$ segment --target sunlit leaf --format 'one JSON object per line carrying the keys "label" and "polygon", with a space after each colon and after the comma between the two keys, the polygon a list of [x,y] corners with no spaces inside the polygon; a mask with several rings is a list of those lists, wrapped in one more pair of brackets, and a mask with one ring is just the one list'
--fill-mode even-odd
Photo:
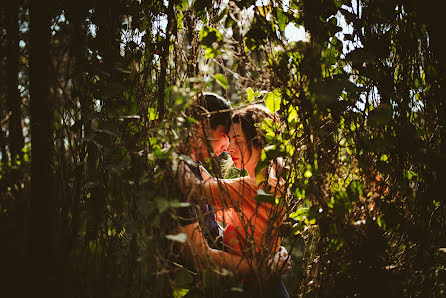
{"label": "sunlit leaf", "polygon": [[280,108],[281,102],[281,94],[279,89],[277,89],[273,92],[271,92],[266,95],[265,100],[265,104],[272,114],[273,113],[277,112]]}
{"label": "sunlit leaf", "polygon": [[220,53],[219,49],[222,38],[221,33],[215,28],[214,28],[207,26],[203,26],[201,30],[200,29],[199,37],[200,43],[204,49],[206,58],[212,58],[216,56],[216,55]]}
{"label": "sunlit leaf", "polygon": [[219,73],[218,73],[214,75],[214,78],[219,85],[225,89],[229,88],[228,87],[228,84],[227,79],[224,77],[225,76]]}
{"label": "sunlit leaf", "polygon": [[265,17],[271,12],[272,8],[272,6],[270,5],[266,5],[264,6],[256,6],[258,11],[261,16]]}
{"label": "sunlit leaf", "polygon": [[265,180],[265,176],[263,174],[259,173],[257,174],[256,175],[256,184],[259,185]]}
{"label": "sunlit leaf", "polygon": [[173,297],[176,298],[181,298],[185,296],[189,293],[190,289],[174,289],[173,292]]}
{"label": "sunlit leaf", "polygon": [[247,98],[249,102],[252,102],[253,101],[255,96],[254,93],[253,89],[249,87],[248,89],[247,87]]}
{"label": "sunlit leaf", "polygon": [[262,202],[274,204],[275,202],[275,196],[272,194],[267,193],[263,190],[262,189],[258,189],[257,191],[257,195],[255,196],[255,200],[259,202]]}
{"label": "sunlit leaf", "polygon": [[287,15],[284,13],[282,9],[278,8],[277,11],[277,19],[280,31],[284,31],[288,21]]}
{"label": "sunlit leaf", "polygon": [[296,235],[301,234],[305,229],[306,225],[302,221],[293,225],[292,230],[293,234]]}
{"label": "sunlit leaf", "polygon": [[175,241],[182,243],[185,243],[187,239],[187,235],[184,233],[178,233],[180,234],[172,235],[165,235],[166,238],[170,240]]}
{"label": "sunlit leaf", "polygon": [[148,119],[149,121],[153,121],[157,119],[158,119],[158,113],[155,108],[151,107],[149,107],[148,110]]}
{"label": "sunlit leaf", "polygon": [[187,9],[188,5],[188,2],[190,1],[186,0],[181,0],[181,8],[183,11]]}
{"label": "sunlit leaf", "polygon": [[310,170],[306,170],[304,174],[305,177],[308,178],[312,177],[313,174],[312,173]]}

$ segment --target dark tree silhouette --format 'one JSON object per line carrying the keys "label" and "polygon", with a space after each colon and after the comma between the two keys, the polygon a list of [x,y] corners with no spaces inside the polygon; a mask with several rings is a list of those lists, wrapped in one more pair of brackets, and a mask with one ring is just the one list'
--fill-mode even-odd
{"label": "dark tree silhouette", "polygon": [[31,193],[29,241],[29,255],[30,269],[28,273],[29,295],[51,296],[51,290],[54,286],[54,247],[55,209],[52,188],[53,177],[52,173],[53,163],[53,122],[53,107],[50,98],[50,79],[49,75],[50,67],[50,1],[30,1],[30,90],[31,112]]}
{"label": "dark tree silhouette", "polygon": [[[261,128],[269,142],[263,154],[262,167],[280,156],[284,161],[283,176],[288,187],[288,224],[284,226],[284,244],[292,255],[294,267],[283,279],[293,297],[413,296],[440,297],[445,294],[446,205],[446,129],[446,60],[442,11],[435,0],[371,0],[209,1],[116,0],[48,1],[22,0],[0,2],[0,225],[0,284],[0,296],[117,297],[168,297],[210,293],[215,297],[236,294],[240,286],[239,279],[214,266],[202,271],[184,267],[175,243],[183,239],[174,233],[180,196],[171,172],[172,161],[195,121],[184,114],[192,97],[202,91],[214,91],[229,98],[234,107],[263,101],[279,114],[286,130],[279,133],[265,123]],[[302,26],[306,32],[305,40],[290,41],[287,29]],[[218,176],[219,160],[210,160],[211,170]]]}
{"label": "dark tree silhouette", "polygon": [[18,88],[19,60],[19,1],[7,1],[5,4],[5,14],[7,21],[6,37],[7,39],[7,55],[6,60],[7,86],[8,108],[10,112],[9,121],[9,142],[11,157],[13,163],[17,160],[21,160],[22,153],[22,149],[24,145],[22,126],[21,100]]}

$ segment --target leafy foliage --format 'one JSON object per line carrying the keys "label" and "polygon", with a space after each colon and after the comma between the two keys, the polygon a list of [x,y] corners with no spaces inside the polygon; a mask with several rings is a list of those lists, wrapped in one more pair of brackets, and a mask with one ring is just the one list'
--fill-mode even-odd
{"label": "leafy foliage", "polygon": [[[42,239],[50,239],[52,252],[48,256],[47,287],[60,296],[148,296],[152,297],[235,294],[240,288],[222,272],[206,271],[198,275],[175,262],[180,256],[174,243],[184,241],[184,234],[173,234],[175,210],[182,205],[170,173],[170,163],[176,147],[187,138],[188,127],[197,121],[182,114],[193,96],[202,90],[222,93],[236,106],[264,101],[270,111],[277,112],[284,125],[284,130],[265,121],[260,128],[268,141],[257,170],[263,169],[279,158],[284,161],[281,174],[289,191],[278,200],[267,192],[258,193],[257,200],[288,204],[289,225],[284,242],[296,265],[284,278],[291,296],[409,296],[442,297],[445,291],[445,241],[446,156],[445,55],[441,14],[432,1],[422,2],[403,0],[375,1],[324,0],[282,1],[120,1],[110,3],[102,1],[81,1],[75,5],[65,1],[47,5],[51,22],[49,99],[52,118],[51,138],[51,219],[54,229],[41,231]],[[25,295],[22,283],[15,277],[29,275],[28,257],[40,247],[27,241],[32,226],[40,222],[32,217],[31,160],[32,136],[30,102],[39,100],[30,93],[30,52],[32,48],[29,1],[18,1],[18,11],[2,5],[0,19],[0,44],[5,48],[19,50],[0,53],[0,157],[0,231],[7,244],[1,246],[0,255],[4,256],[5,294]],[[291,42],[285,36],[289,25],[303,26],[310,38]]]}

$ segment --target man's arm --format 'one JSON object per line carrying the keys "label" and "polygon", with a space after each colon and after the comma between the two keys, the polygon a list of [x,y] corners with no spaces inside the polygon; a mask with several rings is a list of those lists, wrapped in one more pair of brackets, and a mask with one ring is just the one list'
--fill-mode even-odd
{"label": "man's arm", "polygon": [[189,263],[193,264],[196,269],[201,270],[207,268],[212,264],[243,276],[247,276],[253,273],[255,266],[249,263],[247,259],[237,255],[234,255],[224,251],[210,248],[202,232],[198,222],[197,222],[181,227],[180,231],[186,234],[188,240],[184,247],[185,251],[184,252]]}
{"label": "man's arm", "polygon": [[[210,248],[202,232],[198,222],[196,222],[182,227],[180,231],[187,235],[188,241],[185,246],[185,254],[188,261],[198,270],[202,270],[207,268],[211,265],[226,269],[243,277],[248,276],[259,270],[258,266],[254,260],[249,260],[245,257],[232,254],[219,250]],[[282,252],[278,252],[271,262],[268,263],[272,270],[280,274],[284,273],[289,269],[291,264],[284,247]]]}

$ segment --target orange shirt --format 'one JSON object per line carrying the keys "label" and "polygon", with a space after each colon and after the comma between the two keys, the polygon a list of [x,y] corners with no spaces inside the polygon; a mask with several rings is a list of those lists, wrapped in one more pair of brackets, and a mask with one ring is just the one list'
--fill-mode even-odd
{"label": "orange shirt", "polygon": [[[242,255],[250,255],[277,252],[281,244],[281,240],[277,233],[279,227],[284,220],[285,208],[276,204],[255,201],[255,197],[259,188],[254,178],[244,177],[236,179],[222,179],[218,182],[212,182],[210,187],[213,200],[213,204],[218,208],[217,215],[218,220],[224,222],[227,226],[224,232],[224,241],[227,251],[233,254]],[[277,187],[277,179],[270,178],[269,185],[273,187]]]}

